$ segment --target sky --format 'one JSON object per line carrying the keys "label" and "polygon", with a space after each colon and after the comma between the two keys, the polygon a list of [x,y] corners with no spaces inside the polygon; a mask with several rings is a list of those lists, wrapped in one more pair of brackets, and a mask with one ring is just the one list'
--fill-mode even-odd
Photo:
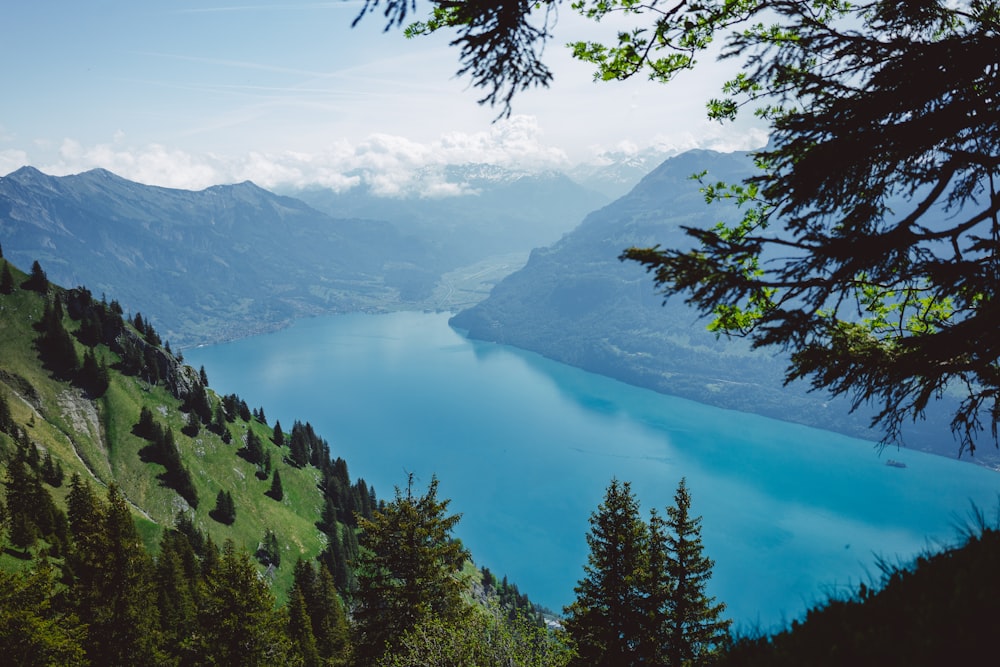
{"label": "sky", "polygon": [[704,107],[734,65],[705,58],[700,67],[666,86],[646,81],[594,82],[592,67],[573,61],[563,44],[575,39],[613,36],[614,21],[593,25],[563,8],[545,56],[556,77],[552,86],[515,97],[512,117],[494,123],[498,110],[476,104],[480,91],[455,75],[459,56],[444,34],[407,40],[400,31],[384,32],[379,14],[350,27],[362,4],[350,1],[319,2],[151,0],[41,0],[9,3],[4,10],[4,36],[0,43],[0,176],[28,164],[55,176],[101,167],[140,183],[190,189],[249,180],[268,188],[320,185],[341,190],[366,179],[381,179],[387,193],[400,192],[410,173],[446,164],[488,163],[520,169],[568,167],[597,161],[609,151],[632,152],[653,146],[668,152],[703,147],[726,151],[759,147],[767,142],[763,127],[750,121],[728,126],[706,120]]}

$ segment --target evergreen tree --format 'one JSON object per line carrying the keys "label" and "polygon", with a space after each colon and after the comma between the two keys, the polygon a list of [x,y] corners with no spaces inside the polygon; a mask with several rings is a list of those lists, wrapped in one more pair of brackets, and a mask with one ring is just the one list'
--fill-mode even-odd
{"label": "evergreen tree", "polygon": [[701,539],[701,517],[690,516],[690,497],[685,481],[682,477],[675,494],[674,506],[668,507],[665,525],[669,532],[666,539],[667,571],[672,584],[666,607],[667,622],[670,632],[668,665],[701,664],[726,641],[731,621],[721,618],[726,606],[706,594],[707,584],[711,577],[714,562],[704,554]]}
{"label": "evergreen tree", "polygon": [[13,276],[8,262],[4,259],[2,269],[0,269],[0,294],[11,294],[15,288]]}
{"label": "evergreen tree", "polygon": [[224,433],[228,433],[227,428],[227,422],[224,409],[222,402],[216,404],[214,410],[214,414],[211,426],[211,430],[220,436]]}
{"label": "evergreen tree", "polygon": [[284,446],[284,434],[281,428],[280,421],[276,421],[273,431],[273,435],[272,439],[273,443],[279,447]]}
{"label": "evergreen tree", "polygon": [[14,435],[15,425],[13,418],[13,416],[6,398],[1,392],[0,394],[0,432]]}
{"label": "evergreen tree", "polygon": [[641,633],[643,640],[640,650],[642,664],[655,665],[668,665],[667,652],[671,634],[668,602],[673,591],[673,584],[668,567],[667,534],[668,529],[664,520],[655,509],[650,510],[645,578],[643,585],[645,596],[642,607],[644,624]]}
{"label": "evergreen tree", "polygon": [[158,617],[155,612],[155,592],[152,585],[152,563],[142,544],[125,499],[113,483],[108,489],[107,503],[101,503],[86,482],[74,475],[67,501],[70,512],[72,548],[66,562],[72,577],[73,599],[77,616],[89,627],[85,645],[88,659],[94,664],[156,664],[162,657],[157,648],[159,637]]}
{"label": "evergreen tree", "polygon": [[195,570],[196,559],[190,546],[177,532],[167,530],[162,537],[156,562],[154,578],[157,598],[156,606],[160,622],[164,649],[183,664],[192,662],[192,644],[198,632],[198,587],[201,581],[200,573]]}
{"label": "evergreen tree", "polygon": [[8,528],[8,535],[11,545],[27,552],[28,548],[34,545],[41,532],[36,520],[36,506],[37,496],[33,474],[21,457],[17,457],[8,465],[5,494]]}
{"label": "evergreen tree", "polygon": [[98,362],[95,353],[89,349],[84,352],[83,363],[79,372],[78,379],[78,384],[85,389],[92,398],[98,398],[104,395],[110,384],[110,378],[106,364],[103,358]]}
{"label": "evergreen tree", "polygon": [[[317,570],[307,561],[300,560],[295,564],[293,586],[289,596],[290,601],[294,595],[300,595],[303,601],[318,656],[327,663],[342,664],[350,652],[349,629],[343,606],[329,571],[321,564]],[[293,637],[305,633],[295,628],[291,633]],[[290,624],[299,622],[290,618]]]}
{"label": "evergreen tree", "polygon": [[270,488],[266,495],[267,495],[277,501],[281,501],[283,498],[283,490],[279,471],[275,470],[273,474],[272,483]]}
{"label": "evergreen tree", "polygon": [[255,465],[260,465],[263,461],[264,455],[263,444],[260,438],[252,429],[247,429],[246,442],[245,446],[238,451],[238,454],[247,461]]}
{"label": "evergreen tree", "polygon": [[647,624],[644,619],[648,533],[629,483],[612,479],[604,500],[590,519],[591,529],[587,539],[590,550],[584,576],[575,588],[576,600],[566,608],[564,627],[577,647],[573,665],[617,667],[640,664],[643,632]]}
{"label": "evergreen tree", "polygon": [[318,650],[321,657],[335,664],[345,664],[351,653],[350,628],[342,601],[330,571],[320,563],[317,574],[317,581],[312,599],[307,598],[307,603],[314,630]]}
{"label": "evergreen tree", "polygon": [[272,566],[276,568],[280,566],[281,557],[280,546],[278,542],[277,537],[271,529],[267,529],[263,539],[259,545],[256,553],[256,557],[261,564],[265,566]]}
{"label": "evergreen tree", "polygon": [[414,495],[413,474],[409,474],[405,495],[397,486],[395,499],[368,519],[360,519],[362,531],[354,614],[356,636],[355,649],[360,664],[374,664],[386,650],[395,648],[406,632],[428,617],[436,617],[449,621],[461,613],[463,582],[459,576],[465,559],[465,553],[460,543],[451,538],[451,532],[461,516],[447,514],[449,500],[437,500],[438,479],[434,476],[424,496]]}
{"label": "evergreen tree", "polygon": [[287,664],[290,646],[286,633],[287,624],[275,608],[275,599],[267,583],[259,575],[246,553],[238,550],[232,540],[226,540],[216,569],[206,580],[206,595],[199,617],[198,649],[200,654],[200,664],[235,665],[254,667]]}
{"label": "evergreen tree", "polygon": [[32,290],[44,294],[48,289],[49,285],[46,274],[37,260],[34,260],[31,269],[28,279],[21,285],[25,289]]}
{"label": "evergreen tree", "polygon": [[75,615],[60,609],[54,603],[58,586],[53,568],[44,559],[28,571],[14,572],[0,571],[0,642],[3,663],[20,667],[48,667],[54,665],[72,667],[90,664],[84,655],[83,642],[87,631]]}
{"label": "evergreen tree", "polygon": [[79,361],[72,338],[63,325],[63,312],[61,299],[57,296],[50,302],[46,301],[41,320],[37,326],[41,333],[36,341],[40,356],[47,368],[51,369],[60,378],[69,379],[73,378],[79,366]]}
{"label": "evergreen tree", "polygon": [[305,667],[319,667],[322,663],[317,648],[311,622],[302,593],[294,587],[289,596],[288,607],[288,633],[297,656]]}
{"label": "evergreen tree", "polygon": [[210,515],[214,520],[227,525],[234,523],[236,516],[236,508],[230,492],[220,490],[217,496],[215,508],[210,511]]}

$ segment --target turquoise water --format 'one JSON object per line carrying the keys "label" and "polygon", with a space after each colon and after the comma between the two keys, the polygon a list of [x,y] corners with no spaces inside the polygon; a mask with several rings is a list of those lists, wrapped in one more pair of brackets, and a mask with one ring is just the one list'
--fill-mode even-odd
{"label": "turquoise water", "polygon": [[[456,531],[478,563],[509,577],[531,598],[556,610],[571,601],[587,555],[588,516],[598,505],[612,476],[631,481],[644,512],[670,504],[679,478],[687,477],[694,513],[702,515],[705,549],[716,562],[711,592],[725,603],[738,628],[767,627],[799,617],[810,605],[877,575],[876,556],[897,563],[933,546],[954,542],[974,503],[993,519],[1000,492],[1000,474],[966,463],[906,450],[877,452],[871,442],[657,394],[559,364],[513,348],[470,341],[448,327],[444,314],[399,313],[388,315],[343,315],[303,321],[276,333],[185,351],[187,364],[204,367],[216,392],[238,394],[252,407],[263,406],[270,424],[279,419],[287,432],[294,420],[309,421],[347,463],[352,477],[364,477],[384,500],[413,472],[422,487],[436,473],[440,492],[463,517]],[[906,469],[885,466],[886,457],[906,462]]]}

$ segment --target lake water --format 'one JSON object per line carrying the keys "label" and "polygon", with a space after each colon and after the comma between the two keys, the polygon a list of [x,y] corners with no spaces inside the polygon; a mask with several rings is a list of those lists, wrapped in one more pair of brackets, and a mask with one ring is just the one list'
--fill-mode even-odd
{"label": "lake water", "polygon": [[[974,504],[994,520],[1000,491],[1000,474],[967,463],[905,450],[877,451],[871,442],[658,394],[566,366],[514,348],[468,340],[447,325],[447,315],[405,312],[387,315],[347,315],[305,320],[277,333],[185,351],[187,364],[205,367],[212,387],[219,393],[235,393],[289,430],[294,420],[309,421],[347,463],[352,477],[364,477],[384,500],[414,472],[421,490],[434,474],[440,479],[439,494],[464,516],[456,531],[478,562],[514,582],[535,601],[558,611],[569,602],[587,556],[588,518],[602,500],[611,477],[630,481],[644,511],[670,505],[680,477],[687,477],[694,514],[702,516],[705,551],[716,562],[710,592],[726,603],[737,628],[768,628],[800,616],[811,605],[878,575],[876,556],[897,564],[930,547],[954,543]],[[885,466],[887,457],[906,462],[906,469]]]}

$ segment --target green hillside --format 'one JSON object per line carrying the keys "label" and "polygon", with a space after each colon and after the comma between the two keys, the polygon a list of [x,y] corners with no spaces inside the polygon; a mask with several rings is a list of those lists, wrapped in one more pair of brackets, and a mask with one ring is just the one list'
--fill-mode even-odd
{"label": "green hillside", "polygon": [[[199,374],[162,348],[148,343],[156,332],[142,334],[123,321],[116,340],[103,340],[90,348],[78,340],[83,321],[64,313],[62,323],[71,336],[78,359],[90,352],[107,367],[108,387],[99,397],[41,360],[38,327],[49,302],[56,298],[78,310],[89,297],[84,290],[64,290],[50,286],[46,294],[20,287],[29,277],[8,263],[16,288],[9,294],[0,294],[0,395],[8,405],[12,422],[23,430],[42,456],[49,455],[62,470],[66,481],[76,473],[99,490],[114,482],[128,501],[146,546],[154,551],[165,527],[172,526],[179,512],[184,513],[219,545],[228,539],[253,554],[269,530],[277,537],[283,563],[316,558],[329,540],[317,526],[325,504],[321,470],[311,465],[297,466],[290,459],[290,449],[273,443],[274,429],[253,416],[234,414],[220,433],[200,424],[197,434],[187,435],[191,412],[190,399],[202,387]],[[145,408],[161,427],[172,432],[182,465],[189,473],[198,501],[196,508],[161,479],[168,469],[142,453],[150,444],[135,429]],[[163,377],[154,382],[143,367],[131,374],[124,372],[123,346],[137,346]],[[257,436],[273,470],[262,480],[258,475],[262,468],[236,453],[244,446],[250,432]],[[220,491],[230,493],[238,512],[231,526],[210,517]],[[7,462],[16,450],[17,438],[9,432],[0,434],[0,453]],[[275,591],[286,591],[291,583],[291,566],[275,569]],[[275,470],[279,473],[284,496],[279,502],[268,495]],[[64,502],[69,484],[49,488],[57,503]],[[209,389],[204,393],[213,410],[223,406],[223,399]],[[89,306],[114,318],[114,304],[93,302]],[[17,558],[9,553],[0,556],[0,565],[10,566]]]}
{"label": "green hillside", "polygon": [[[359,655],[371,663],[385,651],[379,632],[387,622],[401,633],[432,609],[435,617],[479,619],[491,630],[519,636],[531,654],[549,651],[541,613],[516,586],[475,568],[467,551],[449,532],[460,516],[445,513],[449,501],[434,499],[434,484],[424,497],[408,491],[386,504],[363,479],[350,480],[346,464],[307,423],[268,424],[263,407],[251,409],[237,394],[221,396],[210,390],[205,372],[185,365],[140,313],[125,315],[116,301],[97,300],[85,288],[63,289],[51,284],[37,261],[26,275],[0,256],[0,578],[0,645],[13,665],[355,664]],[[431,593],[444,582],[457,593],[442,606]],[[395,598],[397,613],[382,608]]]}

